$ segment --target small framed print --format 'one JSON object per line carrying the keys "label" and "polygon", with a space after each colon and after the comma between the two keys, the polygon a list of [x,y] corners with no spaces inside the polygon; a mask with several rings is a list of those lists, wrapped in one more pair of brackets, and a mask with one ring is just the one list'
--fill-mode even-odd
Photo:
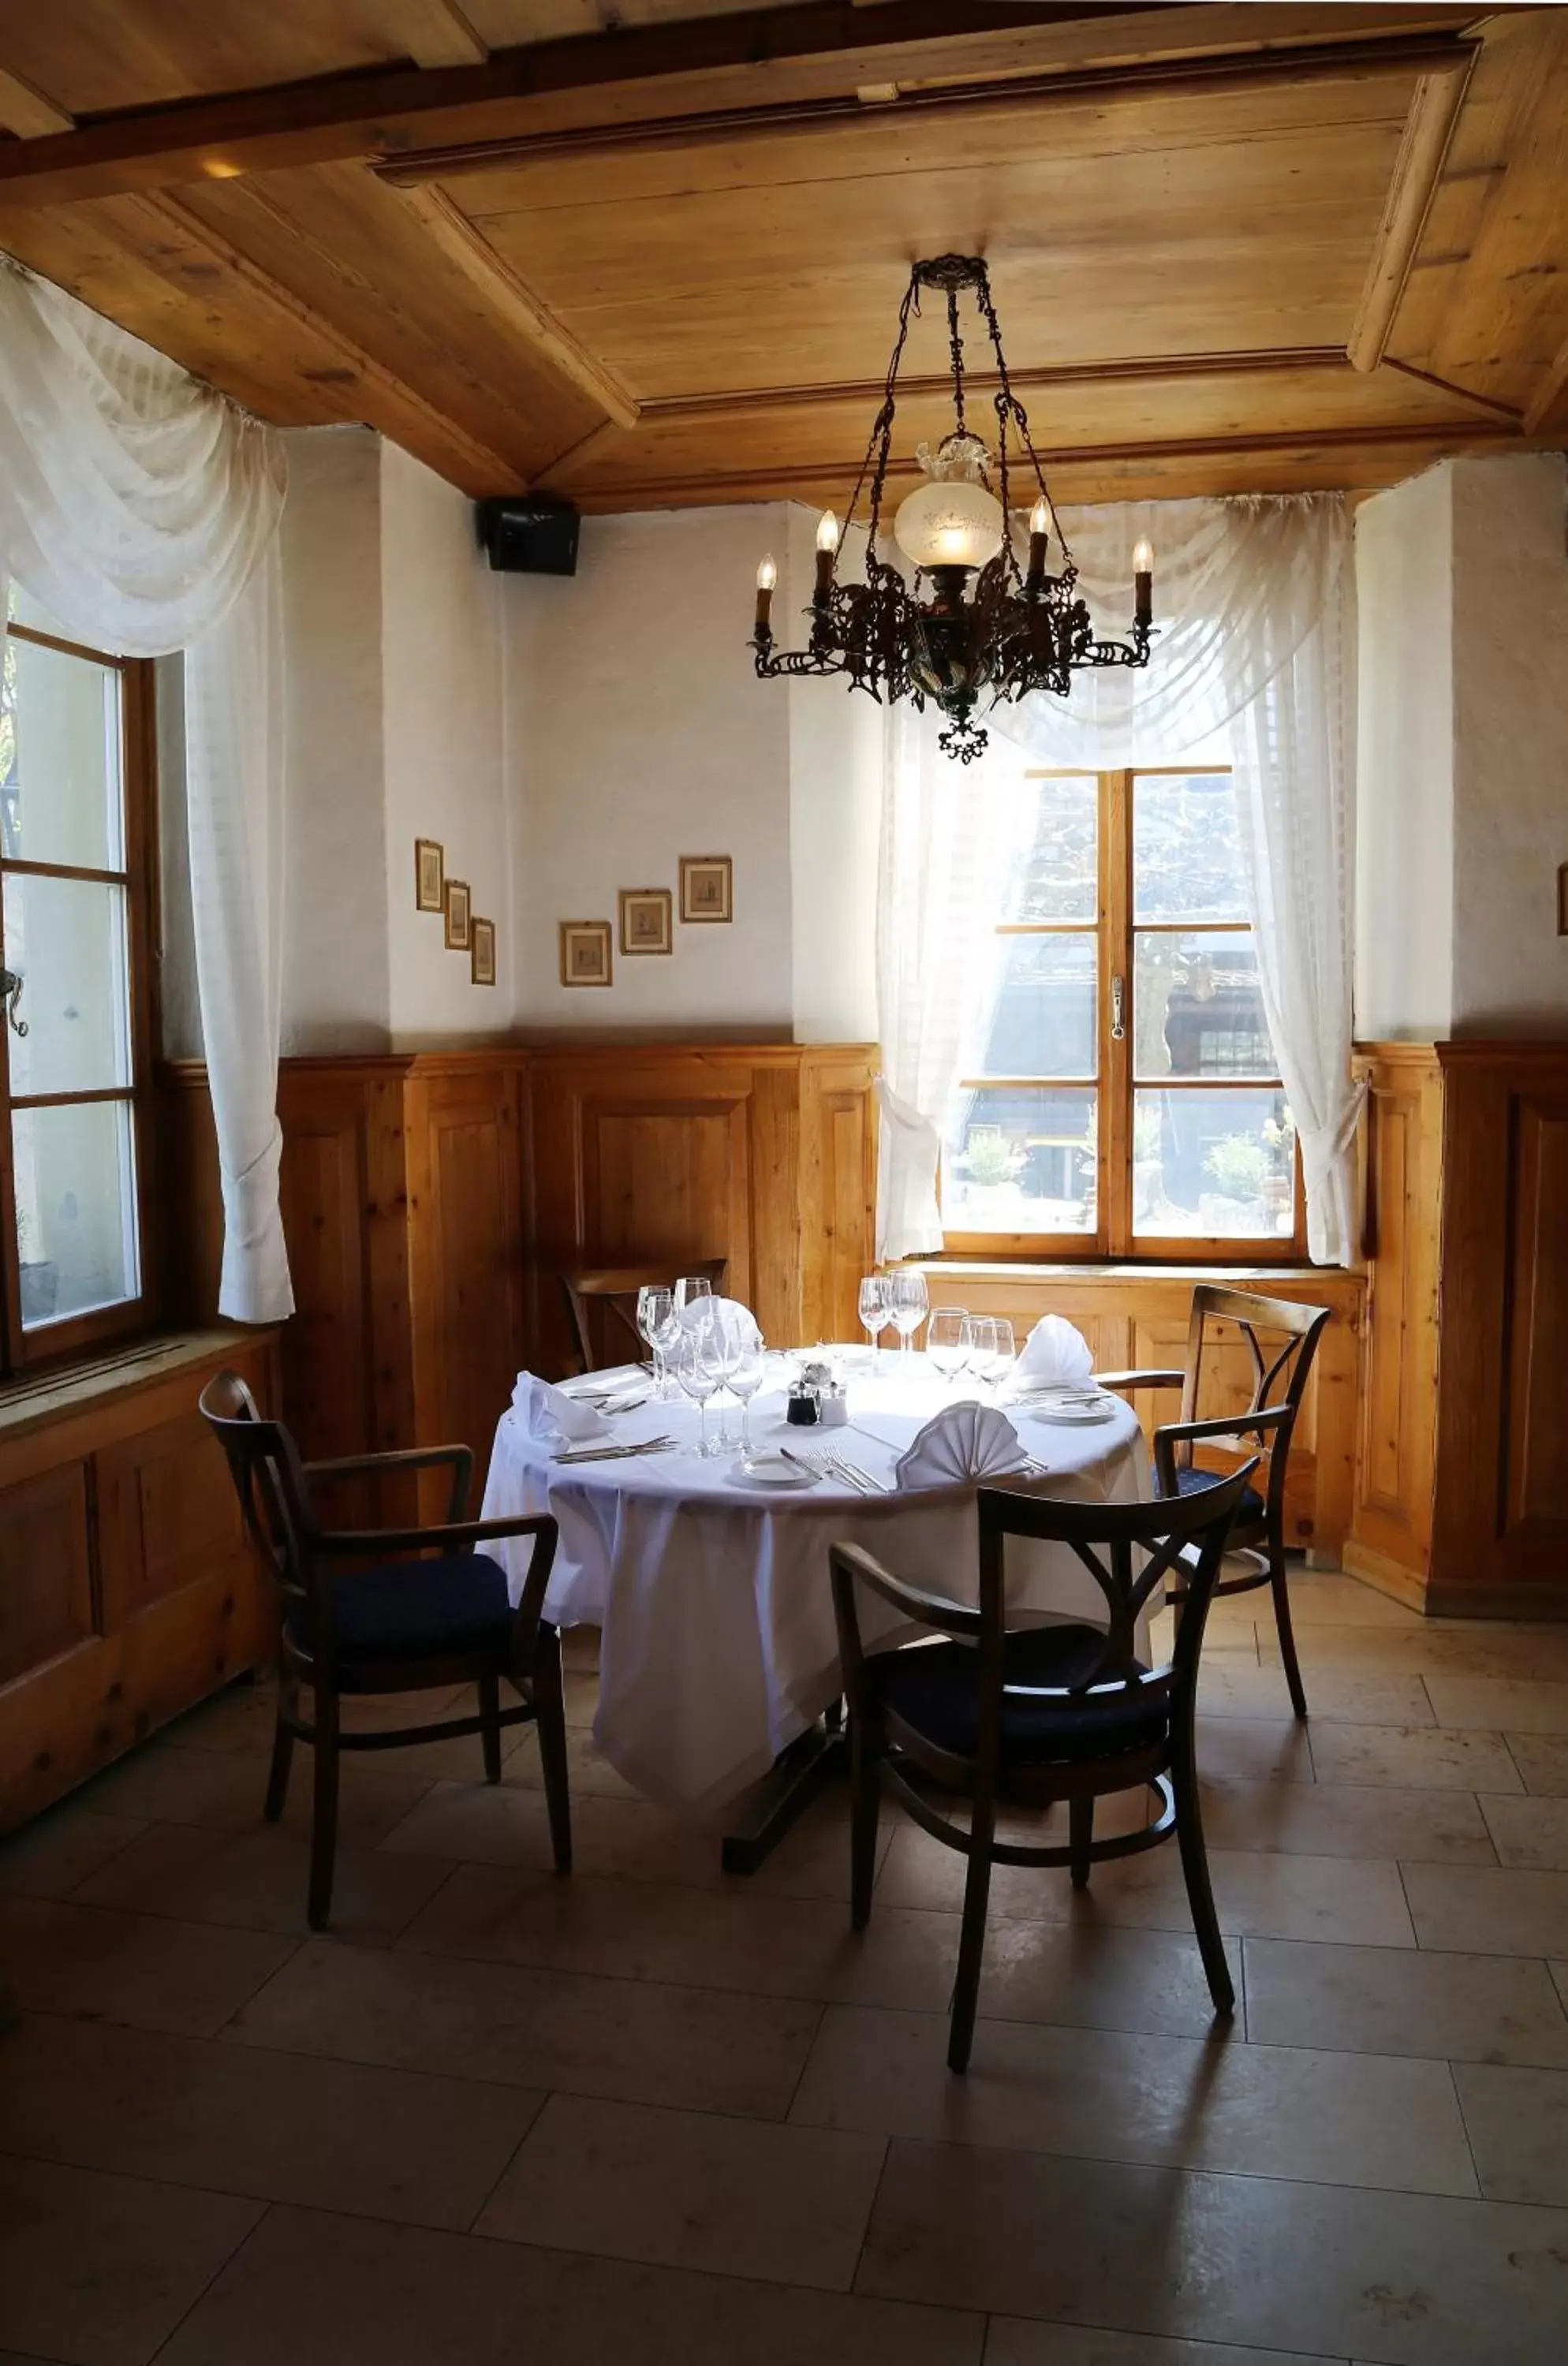
{"label": "small framed print", "polygon": [[683,856],[680,859],[681,914],[682,923],[728,922],[732,920],[732,859],[728,856]]}
{"label": "small framed print", "polygon": [[563,986],[609,986],[612,983],[612,929],[609,920],[567,921],[559,924],[560,981]]}
{"label": "small framed print", "polygon": [[470,948],[471,899],[468,883],[448,878],[446,883],[446,944],[448,949],[467,951]]}
{"label": "small framed print", "polygon": [[416,910],[441,914],[445,908],[444,848],[440,842],[423,839],[415,839],[416,879]]}
{"label": "small framed print", "polygon": [[672,952],[672,894],[666,887],[619,891],[620,950],[624,955],[669,954]]}
{"label": "small framed print", "polygon": [[473,915],[470,924],[471,982],[477,986],[492,986],[496,984],[496,939],[494,920]]}

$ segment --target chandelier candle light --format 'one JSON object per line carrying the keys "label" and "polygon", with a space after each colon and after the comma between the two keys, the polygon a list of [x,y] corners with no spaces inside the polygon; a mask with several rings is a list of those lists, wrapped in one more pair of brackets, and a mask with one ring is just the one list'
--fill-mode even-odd
{"label": "chandelier candle light", "polygon": [[[980,696],[1016,701],[1039,689],[1066,695],[1077,670],[1146,666],[1152,632],[1153,551],[1145,539],[1135,547],[1134,621],[1127,641],[1098,639],[1030,437],[1026,411],[1013,393],[984,259],[948,255],[915,264],[903,300],[883,397],[843,525],[829,509],[818,522],[808,643],[802,650],[776,649],[770,617],[777,570],[770,556],[758,568],[753,648],[758,677],[848,674],[849,683],[888,704],[908,696],[919,709],[931,698],[949,721],[939,740],[943,750],[967,763],[986,748],[987,733],[973,719]],[[940,290],[946,299],[954,425],[934,452],[922,444],[915,455],[928,479],[901,502],[893,519],[893,537],[914,570],[912,585],[886,554],[882,503],[892,454],[898,374],[910,320],[927,288]],[[968,426],[958,293],[971,289],[995,356],[998,446],[992,491],[993,456]],[[1038,496],[1029,515],[1027,569],[1021,569],[1010,528],[1010,467],[1027,462]],[[838,552],[869,481],[865,580],[840,584],[835,572]],[[1047,572],[1052,536],[1060,551],[1060,571]]]}

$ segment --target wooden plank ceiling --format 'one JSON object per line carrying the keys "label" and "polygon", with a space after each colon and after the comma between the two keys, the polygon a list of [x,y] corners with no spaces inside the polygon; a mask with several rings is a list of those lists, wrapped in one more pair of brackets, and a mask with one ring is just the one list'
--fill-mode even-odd
{"label": "wooden plank ceiling", "polygon": [[[1070,500],[1388,483],[1445,453],[1549,445],[1568,434],[1568,8],[1421,6],[1047,6],[1041,0],[55,0],[0,13],[0,246],[281,424],[367,420],[474,495],[548,487],[595,511],[789,496],[841,506],[863,449],[910,260],[951,249],[987,254],[1010,360],[1058,495]],[[910,332],[903,460],[943,426],[944,327],[934,308]]]}

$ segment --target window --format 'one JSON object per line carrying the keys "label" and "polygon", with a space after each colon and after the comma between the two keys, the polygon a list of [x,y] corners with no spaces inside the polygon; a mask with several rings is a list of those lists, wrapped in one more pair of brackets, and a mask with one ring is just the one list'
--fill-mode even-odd
{"label": "window", "polygon": [[1106,773],[1036,772],[1032,847],[995,933],[997,991],[980,1073],[965,1078],[950,1114],[942,1163],[943,1224],[950,1248],[1159,1259],[1295,1257],[1304,1236],[1294,1136],[1263,1017],[1245,899],[1235,796],[1228,772],[1148,769]]}
{"label": "window", "polygon": [[144,1324],[152,1313],[142,1222],[148,1139],[150,865],[153,841],[150,666],[73,646],[14,592],[0,695],[0,958],[6,997],[0,1030],[0,1372],[76,1352]]}

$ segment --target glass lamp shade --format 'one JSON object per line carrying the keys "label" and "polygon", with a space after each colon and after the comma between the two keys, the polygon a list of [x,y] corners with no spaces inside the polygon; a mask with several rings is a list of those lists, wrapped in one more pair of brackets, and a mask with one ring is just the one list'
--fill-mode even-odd
{"label": "glass lamp shade", "polygon": [[931,479],[905,498],[895,517],[894,533],[901,551],[921,569],[955,566],[976,569],[986,565],[1002,547],[1005,525],[1000,503],[983,485],[969,479]]}

